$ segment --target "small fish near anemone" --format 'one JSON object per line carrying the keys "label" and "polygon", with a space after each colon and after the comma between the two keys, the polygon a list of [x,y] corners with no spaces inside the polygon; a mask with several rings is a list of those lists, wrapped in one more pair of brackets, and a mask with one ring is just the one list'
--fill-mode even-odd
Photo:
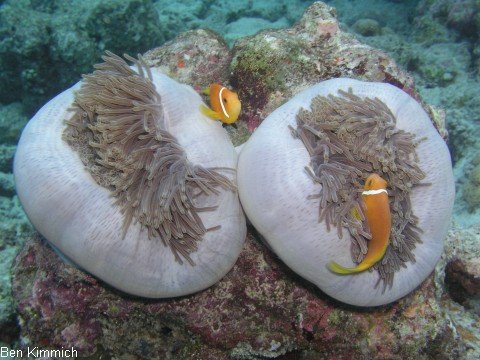
{"label": "small fish near anemone", "polygon": [[17,192],[23,207],[33,225],[57,250],[80,267],[114,287],[130,294],[151,298],[175,297],[200,291],[219,281],[233,266],[242,248],[246,234],[246,221],[239,202],[236,184],[236,152],[226,132],[218,122],[213,122],[198,111],[203,100],[190,86],[180,84],[146,65],[141,58],[124,57],[136,65],[131,67],[120,57],[107,52],[103,63],[96,65],[93,73],[84,76],[83,80],[51,100],[31,119],[22,133],[15,156],[14,171]]}
{"label": "small fish near anemone", "polygon": [[368,251],[361,263],[356,268],[346,268],[332,261],[327,265],[331,271],[340,274],[351,274],[361,272],[370,268],[376,263],[383,258],[389,243],[391,228],[391,216],[386,181],[377,174],[372,174],[365,180],[365,188],[362,195],[365,206],[365,215],[371,234],[371,238],[368,242]]}
{"label": "small fish near anemone", "polygon": [[[292,270],[316,285],[327,294],[342,302],[358,306],[378,306],[392,302],[410,293],[431,273],[440,257],[449,226],[455,192],[451,162],[448,148],[420,104],[405,92],[390,84],[358,81],[353,79],[341,78],[324,81],[306,89],[270,114],[241,149],[237,171],[237,179],[241,203],[248,218],[270,247]],[[354,268],[370,257],[369,242],[376,241],[377,222],[369,219],[371,209],[364,208],[361,193],[366,178],[375,172],[388,183],[388,195],[391,218],[390,238],[384,256],[368,270],[346,276],[330,271],[328,265],[332,259],[347,268]],[[374,251],[379,259],[383,250]],[[384,245],[384,237],[379,243],[381,249]],[[381,229],[382,234],[388,230],[386,226]]]}
{"label": "small fish near anemone", "polygon": [[210,103],[211,109],[202,104],[200,107],[200,111],[205,115],[212,119],[217,120],[229,125],[235,123],[239,116],[241,111],[241,104],[236,93],[219,84],[213,84],[202,92],[210,96]]}

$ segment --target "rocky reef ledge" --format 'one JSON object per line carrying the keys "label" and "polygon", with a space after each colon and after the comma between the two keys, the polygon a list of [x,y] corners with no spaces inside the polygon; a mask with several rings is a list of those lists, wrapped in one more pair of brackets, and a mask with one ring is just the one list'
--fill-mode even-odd
{"label": "rocky reef ledge", "polygon": [[[445,257],[432,275],[415,291],[403,299],[390,305],[373,309],[357,309],[339,303],[296,275],[262,244],[253,229],[249,229],[245,247],[234,267],[223,280],[207,290],[191,296],[167,300],[148,300],[130,297],[110,288],[84,272],[62,261],[38,235],[33,235],[16,258],[13,268],[13,295],[21,326],[21,349],[34,346],[53,349],[75,347],[80,357],[136,359],[142,358],[181,359],[342,359],[365,358],[388,359],[452,359],[474,347],[478,340],[467,327],[457,326],[452,320],[452,312],[462,312],[462,307],[451,299],[444,287],[445,266],[452,282],[460,276],[467,285],[461,289],[465,294],[478,291],[477,286],[467,279],[477,277],[459,262],[449,265],[450,256]],[[238,41],[233,49],[229,49],[221,38],[209,31],[199,30],[182,34],[173,41],[145,54],[146,62],[176,79],[200,89],[214,81],[232,85],[240,93],[244,110],[237,129],[230,135],[239,144],[245,140],[266,115],[302,89],[324,79],[343,76],[365,80],[389,82],[418,98],[411,76],[401,70],[387,54],[360,43],[350,35],[341,31],[333,8],[318,2],[310,7],[298,24],[289,29],[267,31]],[[457,250],[461,233],[452,233],[447,248]],[[443,121],[436,116],[440,127]]]}
{"label": "rocky reef ledge", "polygon": [[434,358],[441,359],[456,358],[461,346],[457,342],[455,330],[445,313],[433,277],[424,282],[421,287],[408,297],[392,305],[375,309],[356,309],[342,305],[328,297],[293,273],[249,233],[245,248],[235,266],[224,279],[209,289],[195,295],[176,299],[156,301],[128,297],[106,286],[87,274],[61,261],[52,249],[45,245],[39,237],[33,237],[18,256],[14,266],[13,291],[17,308],[22,320],[22,337],[29,340],[24,346],[40,346],[44,348],[75,348],[82,357],[104,358],[219,359],[295,358],[312,359],[350,359],[363,357],[385,359]]}

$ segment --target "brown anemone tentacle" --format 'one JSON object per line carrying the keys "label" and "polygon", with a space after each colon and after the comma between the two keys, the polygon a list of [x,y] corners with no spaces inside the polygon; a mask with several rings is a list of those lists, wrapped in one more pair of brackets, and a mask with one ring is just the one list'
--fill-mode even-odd
{"label": "brown anemone tentacle", "polygon": [[195,200],[199,194],[217,195],[219,186],[236,192],[236,186],[228,177],[219,173],[226,168],[205,168],[189,161],[184,150],[175,137],[167,129],[163,128],[164,120],[162,101],[153,84],[151,71],[140,56],[136,59],[129,56],[123,56],[136,65],[137,70],[132,69],[123,58],[107,51],[103,63],[96,65],[94,73],[83,76],[84,81],[75,98],[73,117],[65,121],[68,126],[63,137],[77,152],[97,183],[109,189],[124,217],[123,229],[124,237],[132,223],[138,223],[147,230],[150,238],[158,238],[171,249],[176,261],[181,263],[185,260],[194,266],[190,255],[197,250],[199,241],[207,231],[217,229],[218,226],[206,228],[197,212],[215,210],[215,206],[200,207]]}

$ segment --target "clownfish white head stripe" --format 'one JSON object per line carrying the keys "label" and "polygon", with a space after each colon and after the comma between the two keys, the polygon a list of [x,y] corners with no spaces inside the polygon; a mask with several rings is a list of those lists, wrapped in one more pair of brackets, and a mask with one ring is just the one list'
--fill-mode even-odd
{"label": "clownfish white head stripe", "polygon": [[383,189],[378,189],[374,190],[367,190],[362,192],[362,195],[376,195],[381,193],[384,192],[388,194],[387,190]]}
{"label": "clownfish white head stripe", "polygon": [[223,93],[226,89],[225,87],[222,87],[218,95],[219,99],[219,102],[221,106],[222,111],[226,118],[228,118],[230,117],[228,113],[225,108],[224,103],[222,99]]}

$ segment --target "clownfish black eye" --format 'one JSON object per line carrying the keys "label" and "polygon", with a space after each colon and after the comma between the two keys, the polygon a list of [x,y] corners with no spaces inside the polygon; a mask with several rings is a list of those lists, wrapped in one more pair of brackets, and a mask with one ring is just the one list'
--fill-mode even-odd
{"label": "clownfish black eye", "polygon": [[223,102],[226,103],[227,103],[227,99],[225,98],[223,98]]}

